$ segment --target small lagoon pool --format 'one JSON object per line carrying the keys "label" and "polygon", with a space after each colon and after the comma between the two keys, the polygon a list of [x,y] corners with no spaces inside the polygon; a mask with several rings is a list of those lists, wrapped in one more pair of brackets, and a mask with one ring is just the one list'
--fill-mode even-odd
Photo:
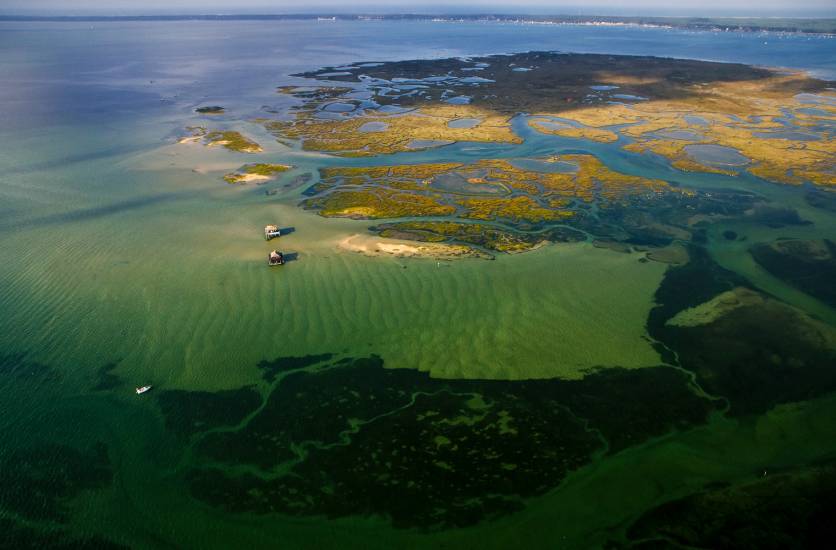
{"label": "small lagoon pool", "polygon": [[366,122],[358,128],[359,132],[369,133],[374,132],[380,132],[384,131],[388,128],[388,124],[384,122],[374,121],[370,122]]}
{"label": "small lagoon pool", "polygon": [[725,146],[710,144],[695,144],[685,146],[685,152],[696,161],[707,166],[718,167],[722,168],[744,166],[750,163],[750,160],[735,149]]}
{"label": "small lagoon pool", "polygon": [[481,121],[481,119],[475,118],[462,118],[453,120],[448,123],[448,127],[452,128],[463,129],[470,129],[476,127]]}
{"label": "small lagoon pool", "polygon": [[470,96],[454,96],[456,97],[449,98],[444,101],[447,103],[457,105],[463,105],[468,104],[472,101]]}
{"label": "small lagoon pool", "polygon": [[356,109],[355,105],[351,103],[342,103],[336,102],[325,105],[321,109],[327,112],[338,113],[352,112]]}
{"label": "small lagoon pool", "polygon": [[800,131],[790,130],[786,130],[784,131],[761,132],[753,134],[757,137],[773,139],[783,139],[797,141],[819,141],[821,138],[815,134]]}
{"label": "small lagoon pool", "polygon": [[663,138],[676,140],[697,141],[705,137],[701,134],[692,130],[676,129],[670,130],[662,130],[654,133],[654,135]]}

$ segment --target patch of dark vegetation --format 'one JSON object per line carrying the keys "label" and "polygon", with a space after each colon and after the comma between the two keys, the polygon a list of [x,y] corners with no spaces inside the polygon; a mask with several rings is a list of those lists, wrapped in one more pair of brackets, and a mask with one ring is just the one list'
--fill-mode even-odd
{"label": "patch of dark vegetation", "polygon": [[63,529],[38,529],[16,522],[12,519],[0,517],[0,550],[117,550],[129,548],[97,536],[77,538]]}
{"label": "patch of dark vegetation", "polygon": [[[350,87],[327,86],[311,88],[309,87],[283,86],[276,89],[278,93],[290,94],[298,98],[313,101],[317,101],[332,100],[351,92],[355,89]],[[301,76],[299,75],[290,75],[293,76]],[[322,72],[329,72],[324,70]]]}
{"label": "patch of dark vegetation", "polygon": [[647,323],[648,333],[657,340],[667,342],[670,338],[671,327],[667,326],[666,322],[679,312],[706,302],[720,293],[739,287],[749,288],[750,284],[742,277],[731,271],[724,269],[713,261],[707,251],[702,246],[692,245],[688,247],[690,260],[687,264],[669,269],[655,294],[656,306],[650,311]]}
{"label": "patch of dark vegetation", "polygon": [[350,445],[325,449],[311,448],[306,460],[293,467],[292,474],[268,481],[252,476],[225,479],[220,485],[211,481],[219,476],[217,471],[195,471],[190,479],[193,495],[230,510],[263,513],[276,509],[285,513],[324,515],[330,517],[375,513],[389,516],[396,527],[462,526],[522,508],[521,496],[539,494],[556,485],[566,472],[584,464],[600,443],[565,409],[552,408],[533,417],[515,407],[474,411],[468,403],[470,397],[441,392],[432,396],[417,395],[413,403],[397,415],[398,423],[371,422],[354,434]]}
{"label": "patch of dark vegetation", "polygon": [[818,189],[812,189],[805,194],[805,199],[808,204],[814,207],[832,212],[836,212],[836,192]]}
{"label": "patch of dark vegetation", "polygon": [[552,226],[539,232],[542,237],[551,242],[559,243],[574,242],[578,242],[586,240],[586,235],[579,231],[567,227],[559,226]]}
{"label": "patch of dark vegetation", "polygon": [[750,215],[751,218],[771,228],[781,228],[790,225],[808,225],[813,223],[802,219],[796,210],[790,208],[759,205],[754,209]]}
{"label": "patch of dark vegetation", "polygon": [[96,391],[104,391],[116,388],[121,384],[120,378],[111,372],[118,366],[118,362],[112,362],[104,365],[98,370],[98,379],[96,384],[93,389]]}
{"label": "patch of dark vegetation", "polygon": [[808,399],[836,389],[836,352],[833,348],[833,329],[811,319],[798,310],[750,291],[754,301],[728,310],[715,318],[694,326],[675,326],[667,323],[676,313],[705,303],[726,291],[751,288],[746,280],[716,264],[704,249],[698,246],[690,246],[691,261],[685,265],[669,269],[656,293],[657,306],[650,312],[647,323],[649,335],[664,344],[660,349],[668,361],[676,360],[670,350],[677,352],[680,365],[696,374],[698,383],[710,394],[727,398],[730,404],[728,414],[739,416],[765,412],[777,404]]}
{"label": "patch of dark vegetation", "polygon": [[25,378],[34,381],[54,381],[60,378],[59,373],[45,364],[30,360],[24,354],[11,354],[7,355],[0,355],[0,375],[17,378]]}
{"label": "patch of dark vegetation", "polygon": [[678,351],[682,366],[696,373],[699,383],[709,394],[726,396],[730,403],[729,414],[735,416],[762,413],[781,403],[806,400],[836,390],[836,351],[831,344],[834,340],[831,328],[810,319],[800,312],[775,300],[767,299],[763,303],[737,308],[707,324],[691,327],[671,327],[667,344]]}
{"label": "patch of dark vegetation", "polygon": [[627,535],[635,543],[624,545],[631,549],[642,548],[784,549],[830,548],[836,538],[836,463],[805,467],[795,471],[768,475],[758,480],[731,487],[706,491],[663,504],[644,514],[629,529]]}
{"label": "patch of dark vegetation", "polygon": [[165,418],[166,428],[181,438],[187,438],[196,433],[209,428],[226,427],[235,426],[262,404],[262,397],[252,386],[238,389],[214,392],[175,390],[166,390],[156,393],[156,398]]}
{"label": "patch of dark vegetation", "polygon": [[111,484],[113,472],[105,444],[98,443],[88,450],[81,450],[65,445],[51,443],[31,448],[11,451],[0,460],[0,509],[29,520],[63,523],[68,519],[66,505],[69,500],[79,495],[82,491],[100,489]]}
{"label": "patch of dark vegetation", "polygon": [[270,382],[275,381],[277,375],[283,373],[304,368],[330,360],[334,354],[318,354],[316,355],[309,355],[298,357],[288,356],[290,357],[281,357],[271,360],[263,360],[258,363],[257,367],[263,371],[263,377],[265,381]]}
{"label": "patch of dark vegetation", "polygon": [[[712,408],[711,402],[696,397],[688,386],[688,377],[679,370],[665,367],[638,369],[602,369],[588,375],[580,381],[554,381],[551,387],[543,388],[544,392],[553,392],[555,398],[565,405],[578,416],[589,422],[589,426],[599,431],[608,443],[608,451],[613,453],[675,429],[682,429],[703,423]],[[532,381],[525,384],[534,385],[542,381]]]}
{"label": "patch of dark vegetation", "polygon": [[[593,246],[597,248],[601,248],[610,250],[616,252],[622,253],[629,254],[633,252],[633,247],[628,244],[622,242],[614,241],[603,239],[593,240]],[[647,262],[646,258],[641,258],[646,260]]]}
{"label": "patch of dark vegetation", "polygon": [[[480,94],[473,94],[472,104],[504,113],[535,112],[553,113],[578,108],[579,99],[588,94],[590,82],[620,81],[619,92],[654,99],[681,99],[695,94],[691,86],[709,82],[755,81],[772,77],[774,73],[766,69],[743,65],[656,57],[542,52],[534,51],[509,55],[472,58],[467,60],[456,58],[386,62],[373,66],[356,67],[371,78],[389,80],[393,78],[422,79],[427,76],[445,74],[458,77],[475,76],[462,69],[472,69],[475,63],[488,64],[475,75],[490,80],[479,85]],[[358,74],[350,69],[327,67],[292,76],[340,82],[357,82]],[[344,93],[344,88],[335,88],[330,92],[303,88],[298,91],[287,89],[281,90],[306,99],[335,98]],[[439,91],[449,89],[458,94],[470,95],[474,85],[466,80],[447,80],[437,85]],[[395,95],[397,103],[404,105],[417,104],[429,99],[431,91],[421,95]],[[516,72],[514,67],[536,66],[536,71]],[[827,85],[810,79],[811,83],[820,87]],[[390,98],[383,96],[376,100],[383,101]]]}
{"label": "patch of dark vegetation", "polygon": [[667,366],[634,370],[601,369],[580,380],[493,381],[489,380],[438,380],[411,369],[385,369],[379,356],[356,359],[342,359],[312,370],[294,371],[282,378],[261,410],[238,430],[209,433],[198,442],[197,453],[220,463],[254,466],[250,473],[232,476],[221,468],[192,469],[187,476],[192,494],[198,499],[231,512],[329,516],[374,515],[388,516],[397,527],[437,528],[469,525],[520,509],[524,498],[539,495],[557,486],[568,473],[589,462],[596,453],[618,451],[651,438],[704,422],[715,404],[693,393],[687,374]]}
{"label": "patch of dark vegetation", "polygon": [[301,187],[305,185],[313,178],[313,174],[309,173],[306,173],[295,176],[289,182],[284,185],[284,188],[289,189],[295,189]]}
{"label": "patch of dark vegetation", "polygon": [[655,195],[651,198],[638,197],[625,203],[613,204],[592,214],[580,213],[566,222],[597,237],[602,241],[618,242],[643,247],[661,247],[669,245],[675,240],[691,240],[695,243],[703,243],[707,241],[704,227],[688,224],[688,220],[695,215],[708,216],[740,216],[753,207],[757,198],[749,193],[733,191],[712,191],[711,193],[697,192],[686,194],[670,194]]}
{"label": "patch of dark vegetation", "polygon": [[312,197],[329,188],[330,186],[323,184],[317,183],[310,186],[303,191],[302,195],[306,197]]}
{"label": "patch of dark vegetation", "polygon": [[[221,462],[254,464],[265,470],[300,457],[298,446],[306,441],[313,441],[321,445],[335,444],[341,441],[341,434],[349,429],[349,419],[372,418],[408,404],[413,391],[429,390],[427,384],[412,387],[386,383],[391,378],[400,377],[406,371],[382,369],[382,359],[376,356],[342,363],[337,369],[313,373],[302,371],[288,374],[271,393],[261,411],[238,432],[211,434],[200,442],[199,447],[203,454]],[[297,368],[314,364],[319,360],[310,360]]]}
{"label": "patch of dark vegetation", "polygon": [[831,306],[836,308],[836,243],[827,239],[819,240],[779,240],[769,244],[763,243],[754,245],[750,249],[751,255],[759,265],[776,277]]}
{"label": "patch of dark vegetation", "polygon": [[222,114],[225,112],[225,108],[221,106],[206,106],[200,107],[195,109],[195,112],[201,114]]}
{"label": "patch of dark vegetation", "polygon": [[723,238],[727,240],[732,241],[737,240],[738,236],[738,235],[735,231],[729,230],[727,230],[722,233]]}

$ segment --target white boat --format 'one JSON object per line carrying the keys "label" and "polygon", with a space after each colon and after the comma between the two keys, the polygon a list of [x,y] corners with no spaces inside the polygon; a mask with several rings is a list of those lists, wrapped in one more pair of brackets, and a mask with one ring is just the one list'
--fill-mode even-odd
{"label": "white boat", "polygon": [[142,394],[150,390],[153,387],[150,385],[144,385],[146,386],[137,387],[135,390],[137,394]]}
{"label": "white boat", "polygon": [[281,231],[277,225],[267,225],[264,229],[265,240],[270,240],[277,237],[281,236]]}
{"label": "white boat", "polygon": [[268,265],[273,266],[280,265],[284,265],[284,258],[282,253],[277,251],[278,250],[273,250],[268,256]]}

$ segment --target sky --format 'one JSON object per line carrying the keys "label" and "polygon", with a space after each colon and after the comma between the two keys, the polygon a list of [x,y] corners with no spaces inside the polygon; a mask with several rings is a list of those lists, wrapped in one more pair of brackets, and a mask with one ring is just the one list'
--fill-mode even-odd
{"label": "sky", "polygon": [[836,0],[683,0],[676,2],[669,0],[575,0],[560,1],[548,0],[372,0],[350,1],[328,0],[3,0],[0,4],[0,14],[36,14],[40,15],[99,14],[107,15],[223,13],[227,14],[332,13],[504,13],[529,14],[673,15],[723,15],[756,16],[760,15],[815,16],[836,16]]}

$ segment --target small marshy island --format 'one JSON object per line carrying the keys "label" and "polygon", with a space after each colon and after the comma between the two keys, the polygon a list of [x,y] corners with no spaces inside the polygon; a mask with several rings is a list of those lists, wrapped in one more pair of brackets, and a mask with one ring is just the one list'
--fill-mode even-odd
{"label": "small marshy island", "polygon": [[204,127],[200,126],[192,126],[185,128],[191,134],[180,139],[178,143],[190,143],[199,142],[208,147],[221,146],[233,152],[252,153],[259,153],[263,151],[262,147],[257,143],[237,131],[226,130],[222,131],[214,130],[208,130]]}
{"label": "small marshy island", "polygon": [[234,184],[244,184],[254,182],[258,184],[262,184],[274,178],[292,168],[292,166],[283,164],[257,163],[243,166],[235,172],[226,174],[223,178],[227,183]]}
{"label": "small marshy island", "polygon": [[214,105],[216,106],[205,106],[196,108],[195,112],[199,114],[215,115],[220,114],[225,114],[225,107]]}

